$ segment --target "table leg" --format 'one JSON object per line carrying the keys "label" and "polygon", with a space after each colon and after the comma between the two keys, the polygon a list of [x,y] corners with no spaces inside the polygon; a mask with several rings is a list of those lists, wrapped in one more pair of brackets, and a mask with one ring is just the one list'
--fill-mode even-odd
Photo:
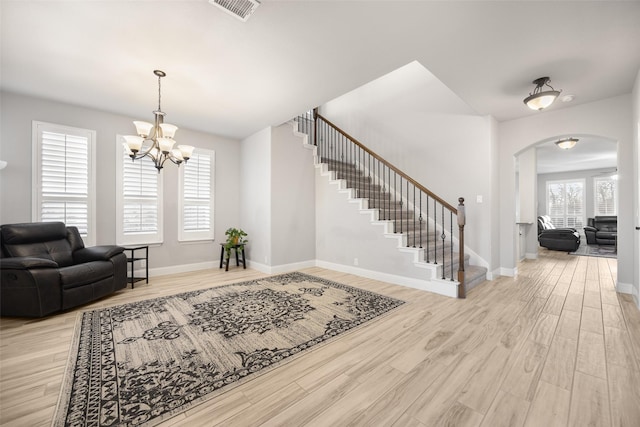
{"label": "table leg", "polygon": [[221,245],[221,246],[220,263],[219,268],[222,268],[224,257],[224,246]]}

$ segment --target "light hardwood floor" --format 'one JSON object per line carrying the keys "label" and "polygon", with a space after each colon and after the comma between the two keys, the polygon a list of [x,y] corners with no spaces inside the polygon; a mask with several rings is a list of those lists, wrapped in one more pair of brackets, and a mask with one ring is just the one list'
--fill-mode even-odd
{"label": "light hardwood floor", "polygon": [[[368,426],[640,426],[640,313],[629,296],[615,293],[616,260],[574,256],[541,249],[539,260],[521,262],[517,279],[504,277],[473,289],[465,300],[457,300],[319,268],[305,268],[304,272],[403,299],[408,302],[394,312],[309,353],[165,422],[163,426],[341,426],[345,425]],[[52,422],[76,318],[77,310],[40,320],[2,319],[0,329],[0,424],[4,426],[46,426]],[[259,271],[231,268],[229,272],[214,270],[152,278],[151,284],[125,290],[81,310],[134,301],[263,276]]]}

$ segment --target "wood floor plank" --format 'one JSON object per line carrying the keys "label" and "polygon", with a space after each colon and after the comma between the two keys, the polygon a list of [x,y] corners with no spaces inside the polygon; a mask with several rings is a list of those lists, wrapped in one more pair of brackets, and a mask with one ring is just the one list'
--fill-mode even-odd
{"label": "wood floor plank", "polygon": [[548,299],[547,303],[545,306],[543,312],[554,315],[560,315],[565,301],[565,297],[560,295],[552,294]]}
{"label": "wood floor plank", "polygon": [[528,411],[525,427],[536,427],[540,426],[551,427],[562,427],[566,426],[569,414],[571,391],[548,383],[540,380],[536,394]]}
{"label": "wood floor plank", "polygon": [[459,395],[461,390],[469,380],[472,375],[483,362],[469,355],[462,353],[457,356],[455,361],[448,366],[446,370],[441,371],[438,377],[411,405],[407,410],[408,414],[426,425],[432,425],[446,413],[449,408]]}
{"label": "wood floor plank", "polygon": [[501,387],[502,390],[529,402],[531,402],[534,396],[548,350],[548,346],[532,341],[528,340],[523,347],[514,364],[507,375]]}
{"label": "wood floor plank", "polygon": [[[460,427],[476,427],[480,425],[483,419],[483,415],[473,410],[458,402],[454,402],[432,425],[437,426]],[[380,424],[368,424],[371,425],[382,425]]]}
{"label": "wood floor plank", "polygon": [[572,387],[578,341],[558,335],[556,335],[553,340],[550,347],[541,376],[541,380],[564,389],[570,391]]}
{"label": "wood floor plank", "polygon": [[251,427],[255,427],[260,426],[279,414],[285,409],[306,396],[307,392],[295,383],[291,383],[278,389],[279,400],[267,398],[251,405],[251,411],[242,411],[216,425],[222,427],[240,426]]}
{"label": "wood floor plank", "polygon": [[632,296],[619,294],[620,307],[622,309],[630,339],[637,359],[640,360],[640,310],[638,310]]}
{"label": "wood floor plank", "polygon": [[341,399],[337,401],[320,414],[309,421],[306,425],[320,427],[330,425],[348,424],[352,422],[364,413],[371,404],[384,394],[386,390],[395,386],[402,378],[404,374],[384,364],[379,366],[374,374],[368,380],[360,384]]}
{"label": "wood floor plank", "polygon": [[607,427],[611,425],[607,381],[603,379],[595,377],[576,371],[574,381],[571,399],[571,403],[568,426],[575,427],[593,426],[602,427]]}
{"label": "wood floor plank", "polygon": [[577,341],[579,336],[581,317],[581,312],[568,310],[565,308],[560,316],[556,332],[557,335],[562,336],[566,338],[573,339]]}
{"label": "wood floor plank", "polygon": [[640,423],[640,387],[637,386],[640,381],[640,371],[635,370],[615,365],[609,365],[608,372],[609,377],[608,382],[610,397],[610,404],[612,421],[612,425],[623,427],[637,427]]}
{"label": "wood floor plank", "polygon": [[406,411],[420,395],[427,388],[437,379],[440,374],[447,367],[428,359],[425,360],[404,376],[397,386],[385,393],[362,413],[360,416],[353,420],[353,425],[391,425],[401,418]]}
{"label": "wood floor plank", "polygon": [[586,306],[582,309],[582,316],[580,329],[583,331],[587,331],[597,333],[602,335],[604,333],[603,329],[602,310]]}
{"label": "wood floor plank", "polygon": [[552,339],[555,333],[556,329],[560,316],[546,313],[542,313],[529,336],[531,340],[546,346],[550,345]]}
{"label": "wood floor plank", "polygon": [[359,386],[360,384],[347,376],[342,374],[306,396],[263,423],[263,427],[295,425],[304,425],[312,419],[318,416],[329,407]]}
{"label": "wood floor plank", "polygon": [[497,345],[490,354],[473,374],[467,384],[462,389],[458,401],[467,407],[472,409],[482,414],[486,414],[507,372],[504,366],[509,366],[508,361],[513,352]]}
{"label": "wood floor plank", "polygon": [[640,371],[640,360],[634,353],[629,336],[626,330],[622,330],[617,328],[605,327],[605,342],[606,360],[608,366],[615,365],[625,368],[629,370]]}
{"label": "wood floor plank", "polygon": [[626,325],[624,321],[624,317],[621,308],[617,305],[606,304],[602,304],[603,323],[605,327],[612,327],[617,328],[622,330],[626,330]]}
{"label": "wood floor plank", "polygon": [[583,293],[575,293],[570,290],[567,295],[565,299],[564,310],[568,310],[578,312],[582,312],[583,300]]}
{"label": "wood floor plank", "polygon": [[600,334],[582,330],[580,334],[576,364],[576,370],[589,375],[603,379],[606,379],[606,365],[604,341],[604,336]]}
{"label": "wood floor plank", "polygon": [[518,427],[524,425],[530,402],[503,391],[499,391],[497,396],[492,405],[488,413],[485,417],[481,425],[483,427]]}
{"label": "wood floor plank", "polygon": [[600,291],[598,287],[596,287],[596,290],[585,290],[584,295],[583,302],[583,306],[599,309],[601,308],[601,296]]}

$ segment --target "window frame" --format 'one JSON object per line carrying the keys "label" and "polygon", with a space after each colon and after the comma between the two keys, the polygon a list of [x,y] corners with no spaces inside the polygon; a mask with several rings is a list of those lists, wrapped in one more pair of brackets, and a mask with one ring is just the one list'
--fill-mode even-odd
{"label": "window frame", "polygon": [[[87,208],[87,234],[82,236],[83,241],[86,246],[92,246],[96,244],[97,239],[96,216],[96,154],[97,132],[94,130],[34,120],[32,124],[32,210],[31,217],[34,222],[42,222],[42,204],[46,197],[42,194],[43,186],[42,153],[43,145],[43,133],[48,132],[87,138],[87,194],[86,198]],[[73,200],[62,196],[59,200]],[[59,220],[70,226],[65,219]]]}
{"label": "window frame", "polygon": [[[115,182],[116,198],[116,244],[123,246],[146,245],[159,245],[163,244],[164,214],[163,216],[164,207],[163,192],[164,194],[163,174],[158,172],[154,167],[154,171],[158,178],[156,199],[157,203],[157,231],[153,232],[141,232],[129,234],[125,234],[124,229],[124,207],[126,201],[124,195],[124,182],[125,162],[132,162],[129,156],[127,155],[123,145],[124,139],[122,135],[116,135],[116,178]],[[153,162],[149,157],[146,157],[135,160],[135,162]]]}
{"label": "window frame", "polygon": [[[210,149],[195,148],[192,157],[187,163],[181,165],[179,169],[178,228],[178,242],[194,242],[215,241],[215,151]],[[193,164],[193,159],[200,155],[206,155],[210,156],[210,167],[209,186],[210,190],[209,199],[210,219],[209,230],[205,231],[189,231],[185,230],[184,212],[185,202],[185,194],[184,190],[185,176],[185,172],[189,166]]]}
{"label": "window frame", "polygon": [[[576,179],[554,180],[546,181],[546,191],[547,215],[549,215],[552,221],[557,217],[552,214],[551,209],[550,197],[549,189],[551,185],[563,184],[564,201],[563,224],[561,225],[553,224],[558,228],[574,228],[582,232],[583,227],[586,225],[586,184],[585,179],[581,178]],[[582,187],[582,200],[581,204],[582,212],[579,218],[582,224],[576,224],[573,226],[567,224],[567,219],[566,186],[568,184],[580,184]]]}
{"label": "window frame", "polygon": [[[593,178],[594,216],[616,216],[618,209],[618,184],[617,180],[611,176],[597,176]],[[604,213],[600,212],[598,204],[598,181],[610,181],[614,183],[613,196],[613,213],[608,212]]]}

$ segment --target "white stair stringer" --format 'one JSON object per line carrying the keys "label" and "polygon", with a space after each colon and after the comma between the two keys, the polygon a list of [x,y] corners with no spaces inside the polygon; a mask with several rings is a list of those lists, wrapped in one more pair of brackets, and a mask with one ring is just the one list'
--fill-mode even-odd
{"label": "white stair stringer", "polygon": [[[376,208],[368,208],[369,200],[365,198],[356,198],[356,189],[348,188],[346,179],[337,179],[337,172],[329,170],[329,164],[321,163],[317,151],[317,147],[308,143],[308,136],[297,131],[295,122],[293,122],[294,133],[303,139],[303,147],[313,150],[316,170],[316,194],[321,193],[328,198],[332,217],[336,217],[336,210],[341,210],[339,216],[346,233],[355,230],[363,234],[371,233],[358,239],[351,239],[341,244],[339,236],[323,250],[322,236],[317,236],[317,265],[322,267],[423,290],[452,297],[457,297],[459,282],[448,279],[442,279],[442,264],[426,263],[424,256],[425,249],[406,246],[407,234],[393,232],[394,225],[393,221],[379,219],[380,211]],[[342,258],[332,255],[331,245],[339,245],[345,254]],[[366,254],[376,254],[374,262],[368,262]],[[353,265],[355,257],[359,260],[359,265]],[[321,225],[318,230],[318,235],[324,230]],[[323,203],[319,206],[327,207],[327,203]]]}

